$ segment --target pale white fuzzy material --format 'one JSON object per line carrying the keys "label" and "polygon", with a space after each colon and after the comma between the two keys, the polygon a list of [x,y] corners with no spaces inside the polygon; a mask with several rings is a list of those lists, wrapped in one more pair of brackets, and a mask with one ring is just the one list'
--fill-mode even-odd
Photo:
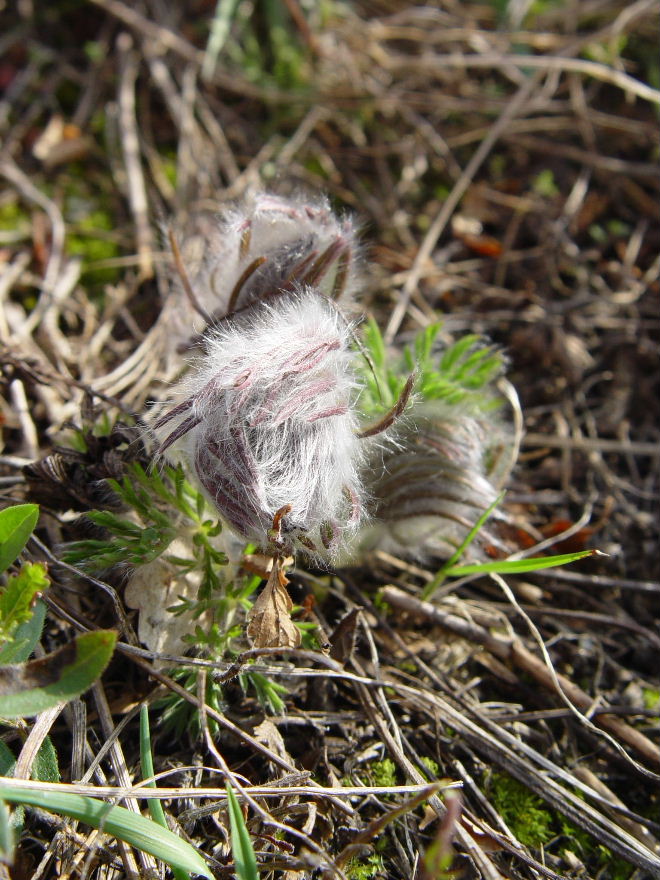
{"label": "pale white fuzzy material", "polygon": [[207,336],[204,355],[199,358],[179,389],[175,408],[155,424],[166,457],[184,461],[216,508],[237,534],[266,548],[275,513],[287,504],[292,508],[282,521],[282,537],[285,551],[303,548],[315,555],[334,555],[350,533],[358,527],[364,507],[364,493],[359,474],[362,458],[353,405],[356,389],[349,348],[351,329],[335,305],[313,290],[305,288],[287,297],[269,299],[239,321],[226,320]]}
{"label": "pale white fuzzy material", "polygon": [[[500,415],[467,412],[460,404],[417,400],[406,415],[391,441],[379,449],[372,447],[365,478],[372,501],[373,521],[367,523],[355,540],[354,547],[363,550],[378,548],[398,555],[423,561],[432,558],[448,558],[461,543],[482,514],[497,499],[498,491],[491,477],[497,468],[497,457],[514,442],[512,429]],[[499,541],[487,524],[467,552],[468,558],[482,558],[484,544],[498,545]]]}
{"label": "pale white fuzzy material", "polygon": [[[198,596],[202,573],[198,567],[188,569],[169,561],[168,556],[190,559],[194,558],[193,533],[183,526],[177,537],[169,546],[167,552],[151,562],[138,567],[130,573],[123,597],[128,607],[139,611],[138,638],[151,651],[166,654],[184,654],[190,647],[184,640],[182,636],[192,633],[197,625],[205,627],[212,623],[213,615],[209,609],[200,615],[189,609],[175,616],[167,608],[180,604],[182,599],[194,602]],[[228,532],[224,531],[212,539],[214,549],[224,552],[228,558],[228,565],[221,570],[226,583],[230,582],[237,572],[240,565],[241,552]],[[227,620],[225,624],[228,629],[233,621]],[[156,662],[158,668],[165,664]]]}
{"label": "pale white fuzzy material", "polygon": [[[298,282],[304,281],[304,274],[322,254],[330,249],[331,258],[319,278],[310,282],[315,289],[330,297],[335,296],[335,284],[339,275],[346,274],[341,297],[344,308],[350,300],[357,284],[355,257],[358,245],[355,226],[350,219],[337,217],[331,210],[326,198],[283,197],[260,191],[235,207],[227,210],[218,218],[215,229],[207,233],[209,246],[191,280],[196,297],[204,309],[216,319],[266,298],[277,296],[282,289],[292,289],[288,279],[298,270]],[[231,294],[244,272],[260,257],[267,258],[243,283],[235,303],[230,307]]]}

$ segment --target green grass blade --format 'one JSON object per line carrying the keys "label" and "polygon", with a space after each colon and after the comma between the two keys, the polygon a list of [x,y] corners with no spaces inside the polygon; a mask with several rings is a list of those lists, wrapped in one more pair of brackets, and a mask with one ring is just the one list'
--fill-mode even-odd
{"label": "green grass blade", "polygon": [[14,830],[11,824],[9,811],[4,801],[0,799],[0,864],[10,864],[13,862],[14,848]]}
{"label": "green grass blade", "polygon": [[213,880],[213,876],[199,853],[188,843],[149,819],[120,806],[112,806],[102,801],[68,792],[44,791],[3,786],[0,780],[0,798],[8,802],[33,806],[55,813],[68,816],[111,835],[138,849],[150,854],[174,868],[200,875]]}
{"label": "green grass blade", "polygon": [[[154,776],[154,769],[151,748],[148,708],[144,703],[140,710],[140,750],[141,770],[143,778],[149,778]],[[163,827],[167,827],[165,815],[160,799],[152,799],[147,800],[148,809],[153,820]],[[147,783],[147,787],[156,787],[155,781],[151,781]]]}
{"label": "green grass blade", "polygon": [[436,575],[423,591],[422,598],[426,599],[440,586],[448,576],[448,572],[452,569],[479,532],[492,513],[500,504],[504,498],[505,492],[501,492],[497,497],[481,515],[475,524],[470,530],[460,545],[454,553],[440,569]]}
{"label": "green grass blade", "polygon": [[211,79],[215,69],[218,58],[229,35],[238,0],[218,0],[202,64],[202,79]]}
{"label": "green grass blade", "polygon": [[231,837],[231,844],[236,874],[239,880],[259,880],[256,858],[239,803],[231,786],[227,783],[226,788],[228,800],[228,809],[230,821]]}
{"label": "green grass blade", "polygon": [[515,574],[539,570],[571,563],[577,560],[598,554],[598,550],[587,550],[578,552],[547,557],[539,557],[517,560],[498,560],[484,563],[459,566],[453,566],[445,571],[445,575],[455,577],[461,577],[474,574],[488,574],[492,573],[507,574]]}
{"label": "green grass blade", "polygon": [[[142,704],[140,711],[140,754],[142,777],[149,778],[154,776],[154,770],[151,743],[148,708],[146,704]],[[168,828],[166,817],[163,809],[161,800],[156,798],[146,800],[152,820],[165,829]],[[173,867],[174,880],[189,880],[190,876],[189,872]],[[148,787],[156,787],[155,779],[147,783]]]}

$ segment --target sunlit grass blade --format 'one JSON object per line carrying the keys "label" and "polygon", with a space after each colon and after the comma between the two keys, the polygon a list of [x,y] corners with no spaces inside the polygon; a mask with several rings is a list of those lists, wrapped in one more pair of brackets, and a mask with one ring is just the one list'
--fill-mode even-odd
{"label": "sunlit grass blade", "polygon": [[571,563],[589,556],[597,555],[600,551],[594,549],[546,557],[536,557],[518,560],[497,560],[490,562],[453,566],[445,571],[446,576],[461,577],[474,574],[488,574],[492,573],[505,574],[515,574],[544,569]]}
{"label": "sunlit grass blade", "polygon": [[[151,743],[148,708],[146,704],[142,704],[140,712],[140,754],[141,768],[143,777],[148,779],[154,776],[154,770]],[[152,798],[147,801],[148,808],[152,819],[162,827],[168,829],[166,817],[160,799]],[[176,880],[189,880],[191,874],[173,866],[173,873]],[[147,787],[156,787],[156,782],[153,780],[147,783]]]}
{"label": "sunlit grass blade", "polygon": [[14,846],[14,830],[11,825],[9,812],[4,801],[0,800],[0,863],[7,864],[13,862]]}
{"label": "sunlit grass blade", "polygon": [[202,64],[202,77],[210,80],[215,69],[219,55],[229,35],[232,21],[237,4],[237,0],[218,0]]}
{"label": "sunlit grass blade", "polygon": [[63,814],[109,834],[142,851],[150,854],[172,867],[214,880],[213,876],[200,855],[190,844],[151,820],[120,806],[112,806],[102,801],[68,792],[41,791],[25,788],[3,786],[0,781],[0,799],[9,802],[37,807],[56,814]]}
{"label": "sunlit grass blade", "polygon": [[505,494],[503,491],[481,515],[465,537],[457,549],[441,568],[433,579],[424,590],[422,594],[422,598],[426,599],[444,582],[449,572],[475,538],[492,513],[500,504]]}
{"label": "sunlit grass blade", "polygon": [[256,858],[254,851],[238,800],[231,786],[226,784],[231,833],[231,844],[236,874],[239,880],[259,880]]}

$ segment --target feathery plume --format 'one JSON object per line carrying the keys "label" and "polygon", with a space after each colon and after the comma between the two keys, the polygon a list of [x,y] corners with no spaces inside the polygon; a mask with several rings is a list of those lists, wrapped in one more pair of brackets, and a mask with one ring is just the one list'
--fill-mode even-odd
{"label": "feathery plume", "polygon": [[[437,400],[429,401],[416,400],[396,434],[395,440],[379,451],[373,449],[365,473],[372,504],[373,524],[367,525],[358,541],[365,547],[374,546],[399,555],[421,559],[450,557],[461,544],[480,517],[496,500],[499,493],[492,479],[499,459],[512,442],[510,430],[498,416],[470,414],[460,405]],[[499,540],[487,525],[481,529],[467,554],[482,556],[484,545],[499,546]]]}
{"label": "feathery plume", "polygon": [[312,288],[304,287],[283,298],[269,298],[239,321],[228,319],[206,335],[205,350],[181,385],[178,402],[153,425],[160,442],[159,453],[182,460],[216,508],[239,536],[280,554],[302,549],[315,556],[334,556],[349,534],[355,531],[363,517],[364,495],[359,472],[362,456],[353,405],[356,388],[349,347],[351,329],[333,304]]}
{"label": "feathery plume", "polygon": [[356,228],[350,219],[340,219],[332,212],[326,199],[311,200],[298,197],[286,198],[263,192],[254,195],[238,206],[228,209],[212,223],[207,216],[194,237],[182,240],[180,255],[176,230],[170,236],[178,269],[189,300],[210,326],[230,315],[242,312],[261,301],[289,293],[299,296],[302,291],[312,289],[334,300],[341,299],[344,306],[349,302],[356,285]]}
{"label": "feathery plume", "polygon": [[[399,354],[388,352],[375,322],[368,322],[364,336],[373,369],[362,372],[367,389],[360,402],[372,412],[381,394],[397,395],[406,381],[406,372],[414,365],[416,373],[414,401],[383,442],[370,442],[364,477],[370,499],[370,520],[352,545],[358,550],[380,548],[399,555],[421,559],[450,557],[496,499],[513,459],[514,433],[506,418],[497,411],[504,400],[496,385],[505,365],[501,353],[486,346],[475,335],[467,336],[440,350],[435,341],[441,325],[430,326],[418,334],[412,349]],[[468,555],[483,555],[485,545],[501,546],[494,531],[486,524],[468,550]]]}

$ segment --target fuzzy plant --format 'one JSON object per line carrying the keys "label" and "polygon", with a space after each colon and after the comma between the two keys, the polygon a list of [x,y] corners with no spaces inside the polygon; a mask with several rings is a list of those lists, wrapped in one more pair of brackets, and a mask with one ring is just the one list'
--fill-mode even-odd
{"label": "fuzzy plant", "polygon": [[183,463],[228,525],[241,538],[285,556],[301,549],[315,555],[335,556],[348,537],[356,531],[365,511],[360,473],[363,456],[354,401],[357,381],[352,367],[351,328],[334,304],[312,288],[303,287],[285,296],[264,301],[241,321],[225,321],[207,334],[204,354],[196,359],[178,391],[179,400],[153,425],[160,442],[158,453]]}
{"label": "fuzzy plant", "polygon": [[[114,543],[80,546],[78,552],[132,565],[126,600],[140,611],[139,635],[152,649],[171,653],[193,642],[216,660],[237,650],[243,634],[239,624],[245,617],[247,640],[257,647],[294,647],[301,643],[301,627],[291,621],[285,569],[291,557],[321,565],[361,562],[367,550],[379,546],[406,556],[426,559],[451,557],[497,497],[512,436],[505,419],[496,412],[501,399],[494,386],[503,369],[502,356],[472,336],[439,350],[436,327],[422,331],[412,348],[398,355],[386,350],[376,324],[355,321],[357,296],[356,235],[352,222],[333,215],[326,202],[258,194],[228,211],[202,235],[202,253],[189,262],[190,241],[173,232],[171,239],[183,305],[204,322],[198,330],[184,322],[166,341],[184,373],[163,402],[150,413],[154,474],[135,470],[133,493],[130,476],[113,487],[138,517],[138,521],[94,513],[95,521],[115,535]],[[256,585],[239,573],[245,544],[268,556],[266,585],[253,605],[250,596]],[[494,533],[484,530],[474,548],[497,542]]]}
{"label": "fuzzy plant", "polygon": [[[183,293],[205,324],[201,331],[189,337],[187,344],[201,343],[204,330],[232,315],[238,315],[268,300],[281,298],[292,292],[312,290],[334,301],[341,299],[344,308],[348,307],[357,286],[358,272],[355,257],[358,246],[355,226],[350,219],[338,217],[332,212],[326,199],[287,198],[262,192],[250,195],[243,203],[225,210],[219,217],[198,216],[189,219],[186,229],[169,228],[169,238]],[[174,339],[178,338],[181,328],[170,321]]]}
{"label": "fuzzy plant", "polygon": [[[356,299],[355,232],[352,222],[336,218],[325,203],[260,193],[228,212],[216,225],[217,237],[189,281],[175,238],[173,243],[182,285],[207,324],[197,339],[203,353],[190,360],[187,377],[179,384],[167,409],[154,424],[159,454],[184,466],[235,534],[274,554],[304,553],[317,561],[355,560],[366,547],[378,546],[417,558],[450,557],[486,510],[494,506],[513,443],[509,425],[496,411],[503,399],[494,387],[503,370],[503,357],[470,335],[441,351],[437,343],[438,327],[427,328],[399,358],[386,351],[375,322],[368,322],[360,345],[337,300],[343,293],[351,304]],[[472,551],[497,542],[495,535],[483,530]],[[401,419],[411,390],[411,375],[415,376],[414,403]]]}
{"label": "fuzzy plant", "polygon": [[[469,335],[443,348],[436,343],[441,327],[438,323],[419,333],[413,346],[398,354],[387,351],[377,325],[372,320],[365,329],[364,344],[370,363],[362,368],[366,389],[361,403],[367,411],[376,411],[384,402],[391,403],[401,392],[411,368],[416,370],[415,395],[406,413],[382,442],[371,446],[362,472],[370,502],[370,516],[354,545],[356,556],[368,549],[379,548],[406,557],[425,560],[449,558],[462,546],[478,521],[494,508],[512,462],[514,445],[513,430],[501,411],[504,400],[497,383],[505,368],[502,353],[484,344],[477,336]],[[503,549],[495,528],[480,528],[467,553],[468,558],[482,558],[486,548]],[[493,509],[494,519],[501,515]]]}
{"label": "fuzzy plant", "polygon": [[324,565],[337,561],[351,544],[364,519],[366,508],[362,474],[370,438],[389,426],[411,392],[409,381],[390,410],[365,427],[357,404],[364,385],[355,365],[355,326],[347,314],[357,284],[355,231],[352,222],[335,217],[326,204],[259,194],[227,213],[216,227],[220,238],[207,234],[208,252],[189,273],[183,256],[189,251],[186,241],[180,250],[175,233],[171,241],[184,299],[206,322],[201,332],[187,340],[187,371],[152,422],[158,460],[182,466],[238,542],[249,542],[271,559],[267,584],[247,616],[247,637],[257,647],[297,647],[301,631],[290,621],[291,600],[286,589],[285,566],[293,555]]}

